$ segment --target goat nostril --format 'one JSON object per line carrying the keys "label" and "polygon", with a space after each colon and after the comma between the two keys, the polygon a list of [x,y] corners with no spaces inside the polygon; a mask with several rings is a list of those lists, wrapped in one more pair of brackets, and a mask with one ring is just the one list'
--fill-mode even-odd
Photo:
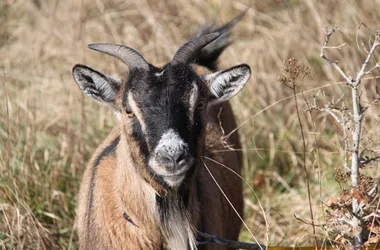
{"label": "goat nostril", "polygon": [[166,162],[171,162],[173,161],[171,156],[168,152],[162,151],[157,153],[156,152],[156,157],[157,157],[163,161]]}
{"label": "goat nostril", "polygon": [[177,164],[181,162],[181,161],[185,159],[186,153],[185,151],[177,151],[173,156],[173,161]]}
{"label": "goat nostril", "polygon": [[165,164],[172,165],[172,164],[176,165],[181,163],[181,161],[185,160],[187,155],[187,151],[185,150],[175,150],[177,151],[172,151],[170,152],[166,151],[162,151],[156,154],[156,157],[160,157],[158,158],[162,160],[160,161]]}
{"label": "goat nostril", "polygon": [[172,155],[166,154],[165,153],[162,157],[163,159],[169,162],[172,162],[173,160],[171,156]]}

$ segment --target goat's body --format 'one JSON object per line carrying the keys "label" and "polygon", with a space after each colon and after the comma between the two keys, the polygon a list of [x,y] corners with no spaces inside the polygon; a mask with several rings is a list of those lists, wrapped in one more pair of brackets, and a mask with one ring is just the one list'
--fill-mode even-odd
{"label": "goat's body", "polygon": [[219,28],[212,34],[210,28],[202,31],[192,40],[180,47],[170,62],[161,66],[150,65],[137,51],[123,45],[107,44],[91,44],[89,48],[114,56],[127,65],[129,69],[128,80],[115,79],[83,65],[76,65],[73,69],[73,76],[82,91],[96,100],[113,108],[120,122],[96,151],[85,171],[80,192],[78,214],[78,227],[81,249],[115,249],[194,250],[227,249],[215,244],[198,244],[202,239],[197,232],[219,235],[231,240],[238,240],[243,212],[242,180],[237,175],[241,174],[242,159],[240,151],[230,150],[230,146],[241,149],[239,138],[236,132],[227,138],[223,137],[237,127],[236,126],[231,107],[227,100],[238,93],[248,81],[251,73],[250,66],[243,64],[224,70],[215,71],[219,55],[231,43],[229,30],[243,17],[243,12],[229,23]]}
{"label": "goat's body", "polygon": [[[196,230],[206,233],[220,235],[231,240],[237,240],[241,225],[240,220],[213,180],[203,164],[202,160],[198,159],[199,169],[195,174],[193,184],[188,191],[188,203],[185,214],[177,214],[175,205],[179,198],[169,195],[158,198],[163,200],[168,199],[168,203],[173,205],[160,207],[156,200],[157,195],[149,184],[141,179],[133,165],[133,159],[125,153],[116,153],[123,148],[128,147],[125,136],[120,133],[121,129],[117,127],[97,150],[85,171],[80,192],[78,215],[78,223],[79,235],[82,249],[175,249],[187,249],[196,238]],[[208,120],[206,134],[205,155],[240,174],[242,160],[240,151],[228,151],[222,141],[223,134],[220,128],[220,123],[226,134],[236,127],[231,108],[228,102],[209,108]],[[238,213],[242,216],[243,210],[242,183],[241,179],[221,165],[205,158],[203,160],[227,196]],[[236,148],[240,148],[240,142],[236,132],[226,142]],[[226,249],[217,245],[199,245],[197,249]],[[170,237],[165,231],[169,226],[173,231]],[[125,165],[123,173],[118,170],[120,164]],[[123,211],[130,217],[125,218]],[[218,115],[222,107],[222,113]]]}

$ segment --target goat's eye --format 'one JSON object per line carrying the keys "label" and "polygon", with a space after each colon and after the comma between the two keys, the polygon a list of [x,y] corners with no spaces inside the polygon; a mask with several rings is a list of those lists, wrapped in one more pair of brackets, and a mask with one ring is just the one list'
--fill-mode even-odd
{"label": "goat's eye", "polygon": [[126,115],[127,113],[128,118],[134,118],[135,116],[135,115],[132,111],[128,110],[126,110]]}

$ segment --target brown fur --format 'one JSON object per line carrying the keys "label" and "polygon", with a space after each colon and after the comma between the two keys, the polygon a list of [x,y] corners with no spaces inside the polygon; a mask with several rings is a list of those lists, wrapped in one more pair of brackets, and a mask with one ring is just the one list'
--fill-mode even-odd
{"label": "brown fur", "polygon": [[[138,158],[139,152],[138,146],[127,133],[128,129],[128,123],[126,115],[122,114],[121,125],[115,128],[96,151],[91,160],[84,174],[80,192],[78,215],[79,222],[78,227],[81,249],[165,249],[166,244],[155,206],[155,199],[156,193],[161,196],[166,195],[165,190],[145,173],[142,167],[138,168],[133,164],[132,157],[136,165],[145,166],[142,160]],[[211,234],[216,234],[235,241],[239,234],[241,222],[212,179],[201,161],[200,162],[199,170],[190,185],[190,210],[189,221],[197,230]],[[205,155],[225,165],[240,174],[241,170],[241,153],[236,151],[222,152],[217,151],[228,149],[222,143],[222,132],[219,125],[220,121],[226,134],[236,127],[231,108],[229,103],[225,102],[209,109],[205,143]],[[236,175],[223,167],[205,158],[204,161],[238,212],[242,217],[243,211],[242,182]],[[115,152],[104,157],[96,167],[95,162],[104,151],[117,137],[121,137]],[[228,143],[236,148],[240,148],[239,136],[235,133],[229,138]],[[217,245],[210,244],[198,246],[198,249],[227,249]],[[127,212],[134,225],[123,217],[123,212]],[[218,113],[222,107],[222,111],[219,122]],[[91,199],[93,206],[89,206]]]}

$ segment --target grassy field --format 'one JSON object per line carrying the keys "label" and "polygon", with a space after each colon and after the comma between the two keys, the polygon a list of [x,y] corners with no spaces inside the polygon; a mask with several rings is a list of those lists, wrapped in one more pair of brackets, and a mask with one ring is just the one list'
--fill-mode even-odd
{"label": "grassy field", "polygon": [[[79,183],[85,166],[95,148],[113,127],[115,120],[111,111],[84,97],[72,79],[71,70],[76,63],[84,63],[111,75],[120,76],[126,73],[125,66],[112,58],[86,49],[88,43],[103,42],[121,43],[136,49],[150,62],[159,63],[169,61],[177,49],[201,26],[211,22],[223,24],[248,7],[247,14],[234,30],[235,41],[221,57],[220,67],[224,68],[243,63],[251,65],[253,74],[249,84],[232,102],[238,122],[244,153],[244,178],[253,188],[245,187],[245,221],[259,242],[270,245],[297,246],[314,244],[312,226],[295,219],[295,215],[305,221],[311,221],[302,157],[303,151],[300,129],[291,90],[278,81],[278,76],[282,74],[283,62],[295,57],[300,63],[311,67],[311,74],[299,81],[298,91],[303,91],[305,95],[299,95],[298,102],[306,140],[306,164],[309,173],[313,212],[317,224],[323,224],[327,217],[322,203],[340,192],[340,186],[334,179],[334,171],[343,166],[343,139],[335,124],[326,114],[305,112],[305,100],[309,101],[318,93],[322,101],[342,98],[350,107],[350,95],[341,78],[319,55],[326,25],[338,25],[342,28],[332,37],[331,45],[347,44],[342,49],[328,51],[333,58],[339,61],[342,68],[354,75],[362,64],[365,54],[363,46],[367,46],[371,31],[363,26],[358,32],[356,27],[362,22],[375,31],[379,27],[380,13],[380,1],[299,1],[295,0],[243,1],[220,0],[208,1],[195,0],[164,1],[142,0],[131,1],[111,0],[79,1],[1,0],[0,8],[0,249],[74,249],[78,248],[75,230],[75,212]],[[379,106],[373,105],[366,114],[363,145],[379,144]],[[376,78],[368,77],[361,89],[362,104],[369,104],[376,96]],[[316,235],[319,241],[333,241],[334,237],[324,227],[317,227]],[[245,228],[240,236],[243,241],[255,241]],[[379,177],[378,162],[368,167],[373,176]],[[348,183],[340,183],[347,188]]]}

